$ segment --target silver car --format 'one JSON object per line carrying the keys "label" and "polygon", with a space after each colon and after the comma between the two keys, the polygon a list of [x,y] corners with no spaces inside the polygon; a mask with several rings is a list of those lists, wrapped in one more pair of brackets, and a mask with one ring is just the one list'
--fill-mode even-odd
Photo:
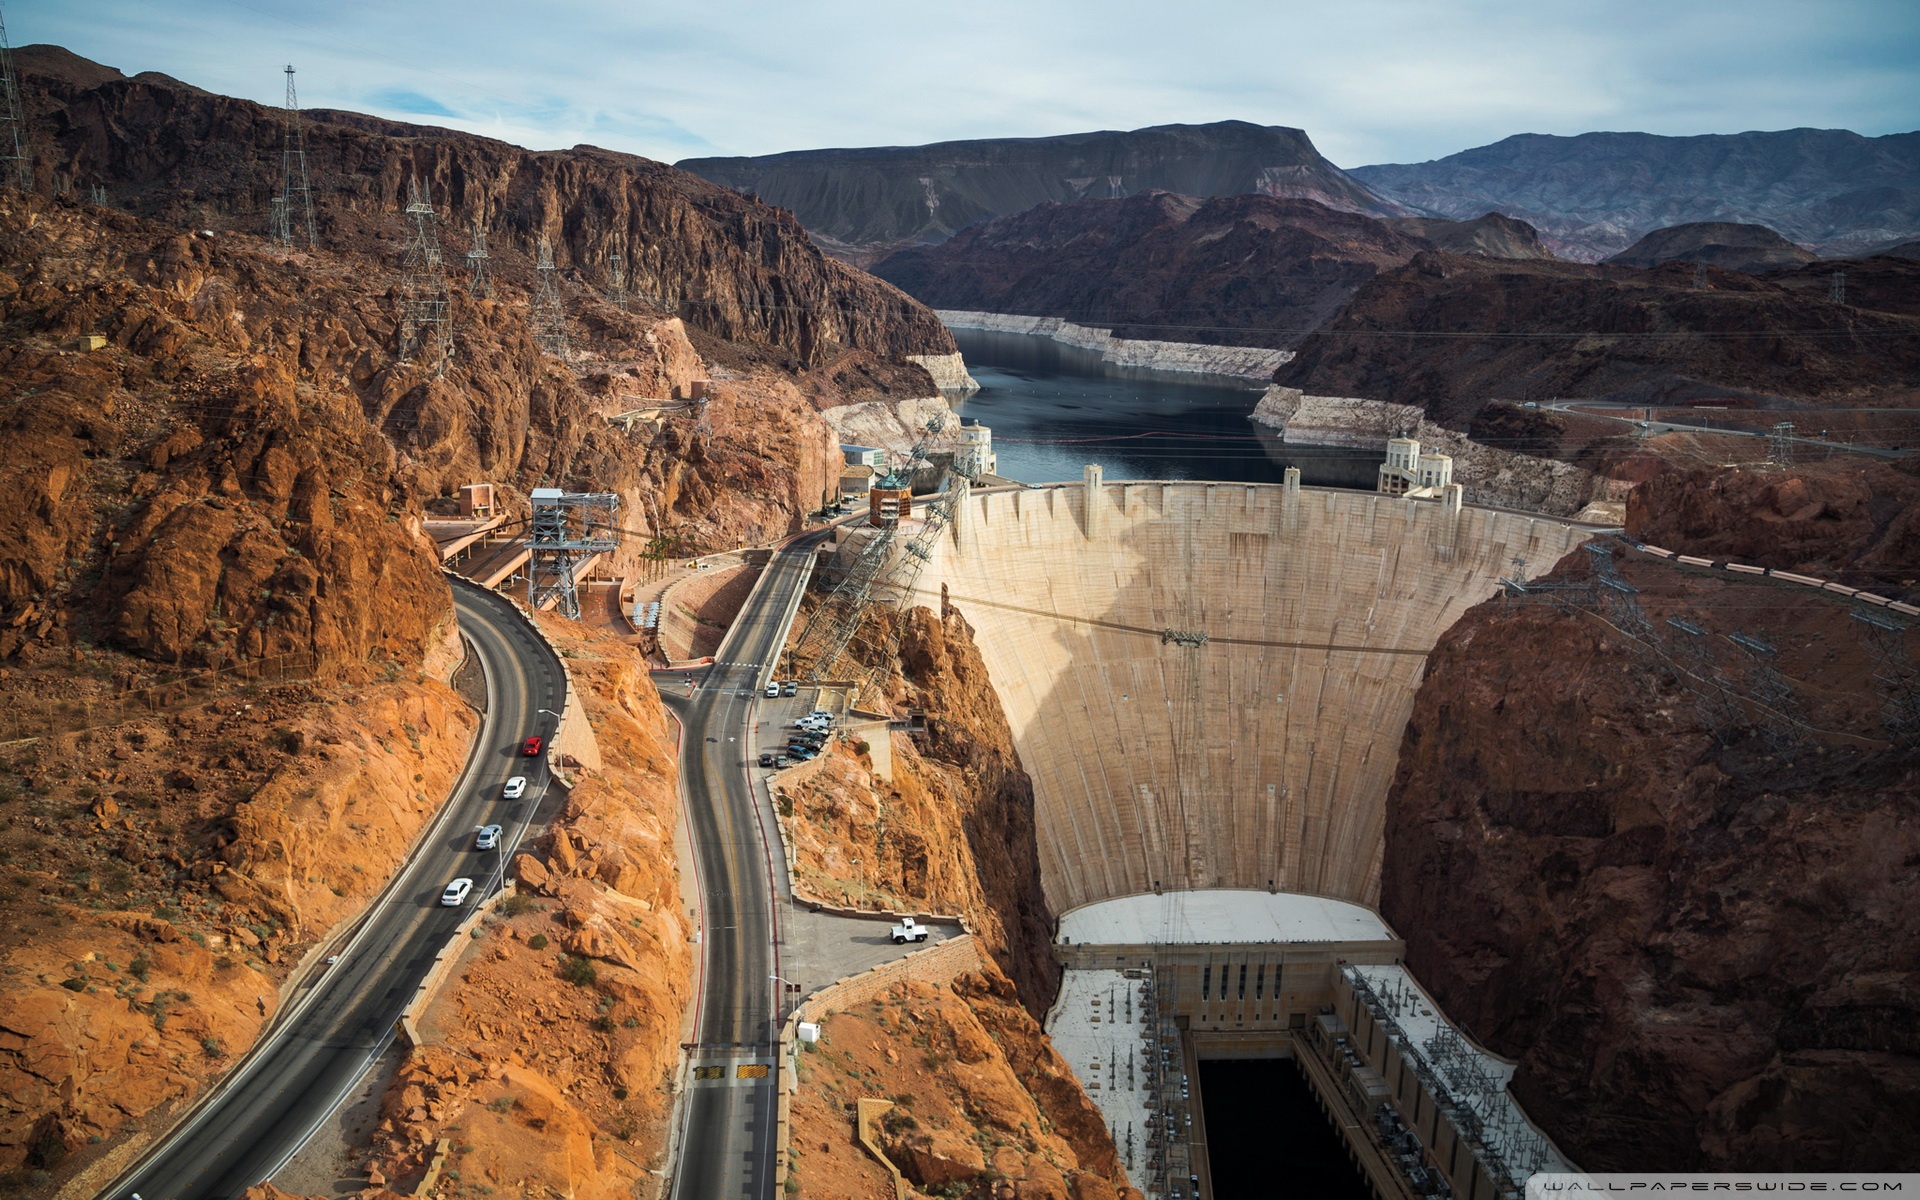
{"label": "silver car", "polygon": [[479,851],[490,851],[498,849],[503,831],[502,826],[498,824],[490,824],[476,829],[475,843],[474,848]]}

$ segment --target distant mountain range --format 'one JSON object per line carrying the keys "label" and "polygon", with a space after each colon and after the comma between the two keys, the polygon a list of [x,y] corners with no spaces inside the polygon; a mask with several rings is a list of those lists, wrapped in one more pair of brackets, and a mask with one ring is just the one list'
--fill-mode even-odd
{"label": "distant mountain range", "polygon": [[1436,217],[1469,221],[1496,211],[1538,229],[1544,247],[1561,257],[1592,262],[1619,253],[1652,231],[1678,224],[1711,222],[1761,224],[1823,256],[1852,256],[1920,238],[1920,131],[1868,138],[1848,131],[1808,129],[1678,138],[1637,133],[1594,133],[1571,137],[1524,134],[1426,163],[1374,165],[1344,171],[1323,158],[1302,130],[1232,121],[1040,138],[957,141],[924,146],[803,151],[757,157],[688,159],[679,167],[793,211],[823,250],[862,266],[902,247],[940,242],[968,226],[1050,202],[1113,198],[1161,190],[1204,198],[1243,194],[1314,200],[1337,210],[1383,217]]}
{"label": "distant mountain range", "polygon": [[1528,222],[1559,243],[1562,256],[1593,260],[1620,252],[1651,230],[1689,222],[1759,223],[1828,257],[1858,254],[1920,235],[1920,131],[1869,138],[1845,130],[1796,130],[1676,137],[1636,133],[1592,133],[1571,137],[1524,134],[1426,163],[1366,166],[1347,172],[1375,192],[1422,212],[1454,218],[1475,217],[1493,209]]}
{"label": "distant mountain range", "polygon": [[800,151],[757,157],[687,159],[679,168],[793,211],[823,250],[862,265],[895,248],[942,241],[968,226],[1043,203],[1118,198],[1154,189],[1200,197],[1247,194],[1314,200],[1333,209],[1382,216],[1412,215],[1409,210],[1379,197],[1323,157],[1302,130],[1228,121],[1199,125],[1165,125],[1127,132],[1107,131],[1053,137],[969,140],[920,146]]}
{"label": "distant mountain range", "polygon": [[870,265],[870,271],[936,308],[1048,316],[1111,328],[1117,337],[1287,347],[1333,316],[1368,279],[1436,248],[1478,257],[1547,258],[1530,226],[1495,215],[1469,223],[1430,218],[1381,219],[1331,209],[1315,201],[1247,195],[1208,198],[1153,191],[1124,199],[1049,203],[970,227],[943,243],[904,248]]}

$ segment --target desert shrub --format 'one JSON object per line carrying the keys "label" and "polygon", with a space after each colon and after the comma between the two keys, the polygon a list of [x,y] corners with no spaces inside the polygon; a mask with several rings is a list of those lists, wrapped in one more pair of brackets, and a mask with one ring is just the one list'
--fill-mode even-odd
{"label": "desert shrub", "polygon": [[550,943],[545,935],[536,933],[529,938],[527,944],[529,948],[538,951],[546,949]]}
{"label": "desert shrub", "polygon": [[597,979],[597,971],[590,960],[582,956],[572,956],[567,959],[561,970],[561,978],[568,982],[581,987],[591,986]]}

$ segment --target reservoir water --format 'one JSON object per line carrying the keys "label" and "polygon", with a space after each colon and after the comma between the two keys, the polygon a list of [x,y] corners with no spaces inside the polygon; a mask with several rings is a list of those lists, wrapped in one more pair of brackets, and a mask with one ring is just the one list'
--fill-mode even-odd
{"label": "reservoir water", "polygon": [[1285,446],[1271,432],[1247,419],[1264,387],[1233,380],[1112,367],[1092,352],[1031,335],[955,330],[953,335],[981,389],[953,406],[960,415],[991,427],[1001,476],[1029,483],[1080,480],[1084,464],[1100,464],[1108,481],[1158,479],[1280,483],[1286,466],[1300,466],[1305,484],[1372,489],[1383,453],[1349,448]]}

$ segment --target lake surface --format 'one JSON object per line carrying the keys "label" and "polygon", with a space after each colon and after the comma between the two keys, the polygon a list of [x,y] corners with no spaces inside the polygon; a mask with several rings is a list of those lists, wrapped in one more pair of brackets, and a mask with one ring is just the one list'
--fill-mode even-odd
{"label": "lake surface", "polygon": [[1100,464],[1108,481],[1156,479],[1280,483],[1286,466],[1299,466],[1308,485],[1372,488],[1384,453],[1346,448],[1283,446],[1271,432],[1247,419],[1265,388],[1225,379],[1112,367],[1092,352],[1031,335],[955,330],[953,335],[982,390],[953,405],[958,414],[991,427],[1000,475],[1027,483],[1079,481],[1086,463]]}

